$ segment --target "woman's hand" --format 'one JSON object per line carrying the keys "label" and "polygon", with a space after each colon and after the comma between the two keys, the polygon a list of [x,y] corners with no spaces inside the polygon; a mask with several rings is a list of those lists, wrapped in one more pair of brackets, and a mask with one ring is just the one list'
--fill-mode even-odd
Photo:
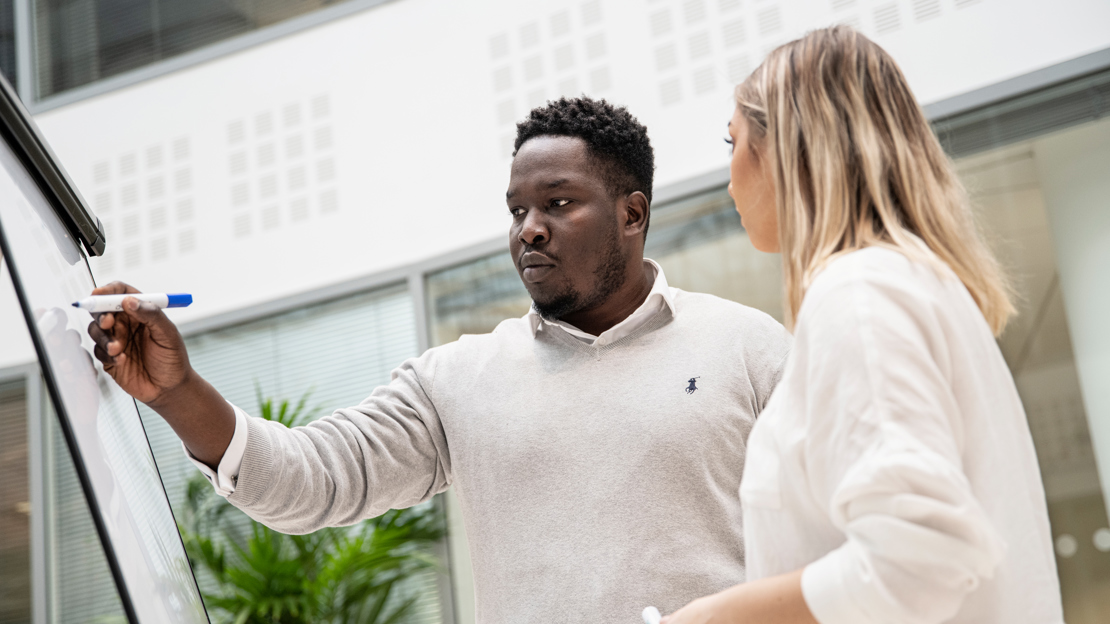
{"label": "woman's hand", "polygon": [[662,619],[660,624],[818,624],[805,602],[801,587],[802,568],[790,573],[738,585],[718,593],[695,600],[675,613]]}
{"label": "woman's hand", "polygon": [[690,603],[673,614],[662,618],[660,624],[724,624],[729,621],[724,611],[724,605],[721,599],[722,593],[700,598]]}
{"label": "woman's hand", "polygon": [[[183,339],[173,324],[156,305],[131,298],[123,300],[123,312],[98,314],[87,330],[95,343],[94,354],[103,364],[105,369],[123,390],[140,401],[152,406],[188,379],[191,371]],[[92,291],[93,295],[139,294],[138,289],[120,282],[113,282]]]}

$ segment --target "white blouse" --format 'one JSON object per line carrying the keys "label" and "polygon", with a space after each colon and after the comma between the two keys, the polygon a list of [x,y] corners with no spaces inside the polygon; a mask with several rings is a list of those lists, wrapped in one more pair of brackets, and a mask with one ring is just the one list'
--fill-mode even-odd
{"label": "white blouse", "polygon": [[794,345],[781,381],[751,433],[741,489],[749,581],[805,568],[801,584],[807,605],[821,624],[914,623],[1062,623],[1062,610],[1043,487],[1024,411],[1010,374],[990,330],[970,294],[950,270],[926,266],[890,249],[870,248],[841,256],[820,273],[808,290],[798,316]]}

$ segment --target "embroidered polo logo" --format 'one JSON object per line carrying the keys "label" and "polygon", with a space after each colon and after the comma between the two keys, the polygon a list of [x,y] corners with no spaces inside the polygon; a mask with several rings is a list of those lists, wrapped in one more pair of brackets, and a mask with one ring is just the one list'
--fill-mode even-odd
{"label": "embroidered polo logo", "polygon": [[700,379],[700,376],[689,379],[688,382],[689,384],[685,391],[688,394],[692,394],[698,389],[696,386],[696,379]]}

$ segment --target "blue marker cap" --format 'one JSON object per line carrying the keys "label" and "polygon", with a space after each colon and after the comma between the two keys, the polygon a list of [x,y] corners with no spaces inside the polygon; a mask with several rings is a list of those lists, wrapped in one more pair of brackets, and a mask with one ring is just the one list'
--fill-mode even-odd
{"label": "blue marker cap", "polygon": [[173,308],[176,307],[188,307],[192,302],[192,294],[167,294],[168,299],[168,303],[167,307]]}

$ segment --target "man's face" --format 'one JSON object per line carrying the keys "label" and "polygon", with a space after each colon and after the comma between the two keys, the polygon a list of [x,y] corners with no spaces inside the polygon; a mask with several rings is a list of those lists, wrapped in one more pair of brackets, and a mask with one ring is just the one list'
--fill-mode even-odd
{"label": "man's face", "polygon": [[507,203],[513,220],[510,232],[510,251],[518,272],[538,311],[547,318],[556,318],[598,306],[623,285],[625,277],[625,252],[620,223],[619,199],[611,197],[599,169],[589,156],[585,142],[577,137],[535,137],[521,146],[512,164]]}

